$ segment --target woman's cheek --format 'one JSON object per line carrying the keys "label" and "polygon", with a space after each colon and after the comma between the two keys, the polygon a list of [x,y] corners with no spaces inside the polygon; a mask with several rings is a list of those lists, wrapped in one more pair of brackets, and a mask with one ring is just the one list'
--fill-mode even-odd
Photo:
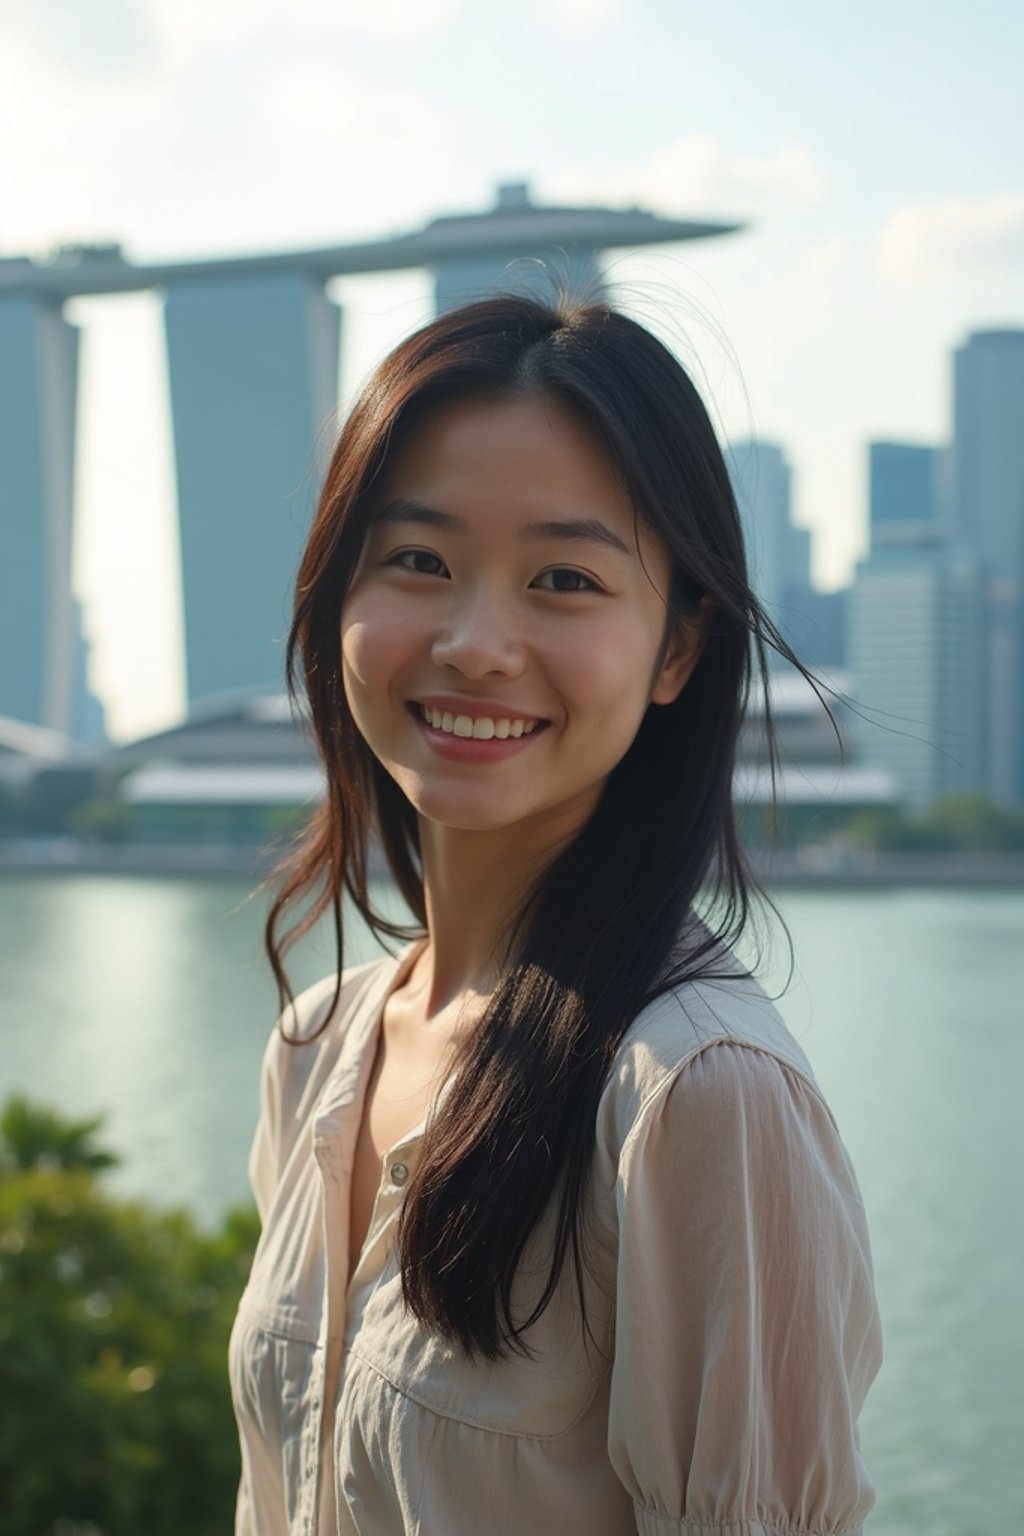
{"label": "woman's cheek", "polygon": [[372,681],[376,685],[396,671],[407,653],[410,642],[395,606],[374,600],[368,596],[350,604],[342,620],[342,657],[345,668],[358,681]]}

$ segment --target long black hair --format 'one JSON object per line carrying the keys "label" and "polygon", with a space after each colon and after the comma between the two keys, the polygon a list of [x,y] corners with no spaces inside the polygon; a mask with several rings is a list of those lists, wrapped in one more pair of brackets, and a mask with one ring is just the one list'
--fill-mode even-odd
{"label": "long black hair", "polygon": [[[763,689],[771,740],[766,658],[769,646],[814,681],[768,619],[750,588],[734,491],[706,408],[684,368],[648,330],[605,303],[551,304],[511,295],[471,304],[441,316],[402,342],[375,370],[341,430],[302,562],[288,647],[288,685],[296,693],[299,663],[327,782],[327,795],[285,867],[267,926],[267,948],[284,1004],[292,998],[282,960],[288,945],[330,910],[341,972],[343,952],[342,896],[345,890],[378,937],[412,937],[426,927],[416,812],[357,732],[341,686],[340,613],[367,533],[373,489],[412,421],[450,401],[537,395],[556,401],[595,436],[642,518],[671,555],[671,616],[694,619],[705,595],[704,645],[694,671],[674,704],[649,707],[630,748],[611,774],[591,819],[549,865],[518,916],[513,961],[459,1054],[454,1082],[428,1128],[400,1220],[399,1249],[406,1304],[420,1320],[489,1358],[523,1346],[523,1335],[549,1302],[570,1254],[582,1300],[584,1191],[592,1153],[596,1109],[611,1060],[633,1018],[659,994],[697,976],[736,974],[729,950],[749,923],[753,883],[737,835],[731,788],[738,736],[753,678]],[[513,1316],[513,1281],[528,1238],[554,1201],[554,1239],[547,1281],[529,1317]],[[369,890],[370,853],[375,835],[418,928],[395,923],[374,909]],[[282,934],[282,917],[305,904],[304,914]],[[694,920],[699,895],[706,920]]]}

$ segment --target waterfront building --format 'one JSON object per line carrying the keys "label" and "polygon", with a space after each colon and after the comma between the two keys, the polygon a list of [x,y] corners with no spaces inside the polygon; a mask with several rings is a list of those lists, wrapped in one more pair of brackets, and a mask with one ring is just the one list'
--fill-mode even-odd
{"label": "waterfront building", "polygon": [[62,317],[59,306],[29,294],[4,295],[0,290],[0,715],[66,734],[97,734],[96,701],[91,698],[85,674],[85,649],[79,613],[71,588],[73,475],[79,330]]}
{"label": "waterfront building", "polygon": [[[507,183],[499,186],[495,209],[484,215],[448,215],[434,220],[428,228],[437,236],[451,240],[453,250],[435,265],[435,301],[439,313],[479,297],[498,292],[512,292],[549,300],[560,296],[602,298],[604,290],[595,234],[556,247],[552,242],[552,225],[558,222],[563,240],[573,221],[600,210],[540,207],[532,202],[527,183]],[[473,240],[487,233],[491,248],[474,249]],[[506,239],[500,247],[493,245],[494,237],[504,229]]]}
{"label": "waterfront building", "polygon": [[1004,803],[1024,802],[1024,430],[1024,329],[1003,328],[975,332],[955,351],[953,374],[953,434],[950,473],[951,522],[956,540],[977,555],[987,578],[986,666],[987,684],[986,787],[993,798]]}
{"label": "waterfront building", "polygon": [[984,787],[985,700],[984,687],[985,579],[975,554],[949,541],[940,497],[942,455],[929,446],[885,442],[869,444],[870,544],[868,557],[858,565],[851,596],[849,646],[854,700],[861,713],[855,722],[855,737],[861,757],[891,772],[905,805],[920,810],[941,794]]}
{"label": "waterfront building", "polygon": [[[294,718],[286,695],[244,690],[195,705],[184,722],[156,734],[110,748],[95,761],[96,795],[114,811],[114,820],[126,837],[142,842],[258,843],[299,825],[323,794],[323,775],[305,717]],[[763,696],[755,686],[740,737],[735,784],[744,831],[753,843],[766,843],[779,834],[786,842],[825,840],[857,810],[894,804],[895,790],[891,776],[878,767],[858,763],[851,751],[850,723],[843,700],[851,684],[844,673],[822,673],[838,732],[815,691],[793,669],[770,674],[770,700],[780,753],[780,773],[772,786]],[[777,791],[781,817],[776,816],[773,800]]]}
{"label": "waterfront building", "polygon": [[753,687],[740,738],[734,780],[734,792],[745,842],[752,847],[780,846],[825,849],[843,844],[850,821],[860,812],[891,809],[898,801],[898,789],[892,774],[884,766],[859,760],[849,699],[851,676],[842,669],[816,669],[819,692],[794,668],[782,665],[769,673],[769,704],[779,760],[773,777],[761,686]]}
{"label": "waterfront building", "polygon": [[68,737],[58,732],[19,720],[0,716],[0,807],[2,807],[4,792],[13,795],[20,791],[43,766],[58,765],[67,761],[74,755],[74,745]]}
{"label": "waterfront building", "polygon": [[749,567],[754,589],[781,633],[805,663],[811,666],[841,667],[845,659],[845,594],[819,592],[811,582],[811,531],[794,524],[792,514],[792,470],[782,446],[772,442],[750,439],[730,442],[723,451],[740,514]]}
{"label": "waterfront building", "polygon": [[949,541],[950,530],[943,515],[941,495],[944,452],[935,446],[888,441],[875,441],[868,444],[869,547],[873,554],[886,549],[929,546]]}
{"label": "waterfront building", "polygon": [[792,526],[792,471],[782,446],[767,441],[741,440],[727,444],[724,453],[740,515],[751,578],[758,596],[777,619],[787,590],[795,574],[806,579],[809,560],[808,544]]}
{"label": "waterfront building", "polygon": [[147,843],[261,844],[297,828],[323,793],[323,777],[310,734],[301,718],[296,721],[286,694],[243,690],[199,702],[182,722],[163,731],[113,747],[98,759],[96,769],[97,794],[113,811],[114,818],[127,839]]}
{"label": "waterfront building", "polygon": [[[308,526],[338,397],[339,309],[325,296],[324,285],[337,275],[425,268],[434,275],[439,309],[486,291],[527,289],[551,298],[563,281],[573,293],[599,292],[601,250],[717,236],[740,230],[740,224],[662,218],[640,209],[544,207],[533,202],[524,183],[501,186],[495,206],[475,214],[440,216],[421,229],[389,239],[345,246],[188,262],[132,264],[117,245],[65,247],[44,263],[17,256],[0,262],[0,497],[3,649],[0,653],[0,712],[63,727],[71,715],[74,615],[70,600],[71,483],[76,333],[62,318],[61,305],[74,296],[156,289],[166,294],[167,350],[178,488],[188,703],[242,688],[280,688],[290,591]],[[12,641],[28,635],[25,661]]]}
{"label": "waterfront building", "polygon": [[290,620],[290,592],[324,468],[323,444],[332,427],[338,392],[340,312],[317,283],[299,269],[226,279],[215,274],[202,281],[177,282],[167,290],[166,324],[177,483],[188,698],[194,702],[237,688],[277,685],[283,676],[283,651]]}

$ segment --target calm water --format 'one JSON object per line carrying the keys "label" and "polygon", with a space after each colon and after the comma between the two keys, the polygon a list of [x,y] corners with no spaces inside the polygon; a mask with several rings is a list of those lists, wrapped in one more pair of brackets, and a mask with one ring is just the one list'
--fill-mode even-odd
{"label": "calm water", "polygon": [[[869,1211],[887,1359],[861,1420],[863,1450],[880,1491],[871,1536],[1001,1536],[1024,1527],[1024,1114],[1024,892],[783,892],[779,899],[794,940],[799,970],[780,1006],[816,1069],[855,1163]],[[255,1112],[259,1060],[275,1011],[275,994],[260,954],[261,907],[240,885],[119,878],[0,878],[0,962],[4,976],[0,1021],[0,1098],[17,1089],[71,1113],[107,1115],[106,1139],[126,1160],[112,1180],[119,1190],[189,1207],[206,1220],[247,1196],[244,1165]],[[327,951],[309,947],[296,965],[296,981],[307,982],[329,970]],[[351,958],[367,957],[375,947],[363,934]]]}

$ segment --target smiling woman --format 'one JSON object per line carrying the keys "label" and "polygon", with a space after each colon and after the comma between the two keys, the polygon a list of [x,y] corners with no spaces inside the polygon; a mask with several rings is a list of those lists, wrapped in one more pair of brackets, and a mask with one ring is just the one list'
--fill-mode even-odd
{"label": "smiling woman", "polygon": [[[855,1420],[881,1357],[869,1246],[855,1175],[809,1063],[764,992],[730,949],[748,925],[751,886],[734,829],[731,770],[751,675],[771,645],[799,666],[750,593],[735,502],[706,410],[678,362],[644,329],[604,305],[557,308],[504,297],[447,314],[411,337],[382,363],[343,427],[300,572],[289,654],[293,679],[300,660],[328,783],[325,802],[285,870],[266,934],[283,1010],[267,1050],[250,1173],[264,1229],[231,1341],[231,1375],[243,1453],[238,1536],[334,1530],[347,1536],[585,1531],[591,1536],[858,1532],[873,1501]],[[281,960],[289,941],[332,908],[338,944],[337,973],[293,1000]],[[340,900],[347,890],[377,934],[407,941],[396,957],[346,970]],[[373,909],[366,873],[376,837],[416,923],[407,930]],[[306,914],[282,935],[283,914],[306,897]]]}

